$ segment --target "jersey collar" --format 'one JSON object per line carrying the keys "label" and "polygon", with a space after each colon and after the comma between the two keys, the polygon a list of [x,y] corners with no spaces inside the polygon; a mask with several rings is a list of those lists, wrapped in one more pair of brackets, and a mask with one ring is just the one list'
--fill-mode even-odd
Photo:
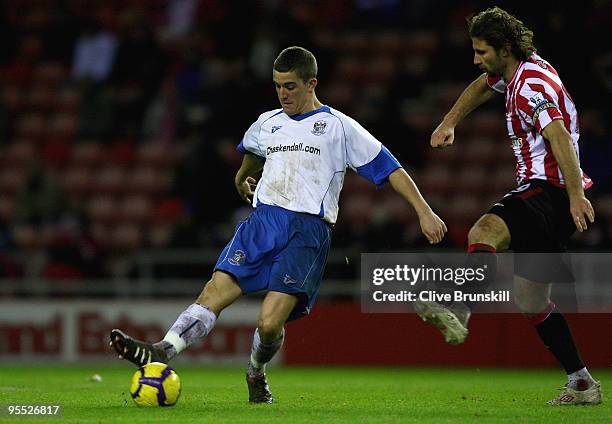
{"label": "jersey collar", "polygon": [[289,116],[292,119],[296,121],[300,121],[313,115],[321,112],[325,112],[330,113],[330,109],[328,105],[324,105],[319,108],[312,111],[306,113]]}

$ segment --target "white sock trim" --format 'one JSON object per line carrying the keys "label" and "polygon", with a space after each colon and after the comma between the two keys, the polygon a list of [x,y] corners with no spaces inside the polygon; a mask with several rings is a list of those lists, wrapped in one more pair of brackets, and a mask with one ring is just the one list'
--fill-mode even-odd
{"label": "white sock trim", "polygon": [[177,353],[177,354],[184,350],[187,346],[185,341],[176,333],[172,331],[168,331],[163,340],[173,345]]}

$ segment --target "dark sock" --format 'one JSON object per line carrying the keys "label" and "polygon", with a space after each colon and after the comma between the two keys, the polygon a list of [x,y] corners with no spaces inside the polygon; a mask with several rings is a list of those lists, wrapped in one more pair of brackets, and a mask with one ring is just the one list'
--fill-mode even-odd
{"label": "dark sock", "polygon": [[[467,290],[471,293],[483,293],[495,279],[497,271],[497,261],[496,248],[490,245],[482,243],[475,243],[468,246],[467,252],[468,254],[466,267],[474,269],[479,268],[485,268],[485,279],[481,282],[462,288],[463,290]],[[476,305],[474,302],[464,302],[472,311]]]}
{"label": "dark sock", "polygon": [[547,308],[539,314],[529,319],[536,329],[542,341],[547,348],[556,358],[565,369],[568,375],[577,371],[585,367],[585,366],[576,347],[574,340],[568,325],[564,317],[552,301]]}

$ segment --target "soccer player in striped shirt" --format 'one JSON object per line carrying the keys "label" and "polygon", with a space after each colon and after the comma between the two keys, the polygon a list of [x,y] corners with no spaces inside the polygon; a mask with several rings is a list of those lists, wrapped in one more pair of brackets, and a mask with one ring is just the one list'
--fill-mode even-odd
{"label": "soccer player in striped shirt", "polygon": [[[577,229],[581,232],[587,230],[587,222],[594,222],[594,211],[584,192],[593,183],[580,169],[578,143],[579,135],[577,111],[572,99],[555,69],[537,53],[533,43],[533,33],[518,19],[496,6],[467,19],[474,52],[474,63],[484,73],[466,88],[431,136],[431,146],[438,148],[453,145],[455,126],[474,109],[499,93],[505,94],[507,130],[516,160],[517,188],[506,195],[473,225],[468,236],[468,257],[477,263],[496,265],[495,252],[511,248],[517,253],[564,253],[569,238]],[[552,405],[581,404],[596,404],[601,402],[600,384],[592,378],[582,360],[565,319],[550,298],[551,281],[537,263],[525,263],[525,258],[538,261],[539,255],[515,255],[523,259],[515,270],[514,294],[516,306],[534,325],[542,341],[566,370],[568,382],[561,394],[548,403]],[[417,312],[424,320],[437,326],[450,344],[461,344],[466,336],[470,309],[464,304],[443,305],[430,302],[416,305]]]}
{"label": "soccer player in striped shirt", "polygon": [[[411,178],[385,146],[354,120],[341,112],[320,102],[315,94],[317,82],[317,63],[312,53],[300,47],[289,47],[281,52],[274,63],[273,80],[281,107],[264,113],[250,126],[237,149],[245,156],[234,180],[239,196],[256,208],[246,220],[238,224],[235,234],[219,257],[211,278],[196,301],[181,314],[161,342],[153,344],[136,340],[119,330],[111,331],[111,344],[119,355],[139,366],[154,361],[167,362],[191,344],[207,335],[212,329],[221,311],[245,294],[266,290],[254,336],[247,376],[250,403],[271,403],[273,399],[266,380],[265,367],[282,345],[285,322],[307,315],[314,304],[319,289],[331,242],[331,231],[338,215],[338,202],[347,168],[351,168],[378,187],[387,183],[416,210],[422,232],[432,244],[440,242],[447,230],[443,221],[431,210]],[[261,179],[257,182],[253,177],[263,168]]]}

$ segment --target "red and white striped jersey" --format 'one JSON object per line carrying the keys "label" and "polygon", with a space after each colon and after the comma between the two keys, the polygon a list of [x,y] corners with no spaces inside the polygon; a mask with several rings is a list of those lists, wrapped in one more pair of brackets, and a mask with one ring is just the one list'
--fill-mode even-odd
{"label": "red and white striped jersey", "polygon": [[[516,160],[516,184],[521,185],[533,179],[545,180],[556,186],[565,187],[564,179],[553,154],[549,141],[542,136],[543,129],[554,120],[563,120],[564,126],[571,135],[576,153],[579,159],[579,128],[577,111],[573,101],[555,69],[538,55],[534,53],[525,61],[520,62],[511,80],[507,82],[500,77],[487,75],[487,83],[493,90],[506,94],[506,114],[507,128]],[[591,179],[581,171],[583,187],[588,189],[592,184]]]}

